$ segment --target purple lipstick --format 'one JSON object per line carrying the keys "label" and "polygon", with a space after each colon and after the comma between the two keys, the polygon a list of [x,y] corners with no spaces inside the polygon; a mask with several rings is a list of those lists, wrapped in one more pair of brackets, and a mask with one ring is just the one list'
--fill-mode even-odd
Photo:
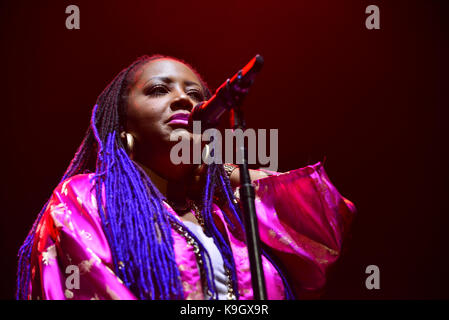
{"label": "purple lipstick", "polygon": [[169,118],[168,124],[173,125],[179,125],[188,126],[189,117],[189,113],[176,113]]}

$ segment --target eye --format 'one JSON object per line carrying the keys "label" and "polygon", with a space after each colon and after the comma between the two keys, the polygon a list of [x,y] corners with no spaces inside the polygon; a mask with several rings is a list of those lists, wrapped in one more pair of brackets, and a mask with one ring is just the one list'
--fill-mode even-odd
{"label": "eye", "polygon": [[191,90],[187,91],[187,93],[191,98],[197,101],[202,101],[204,100],[204,96],[201,91],[197,90]]}
{"label": "eye", "polygon": [[145,94],[153,96],[158,96],[163,95],[169,92],[169,90],[166,86],[162,85],[156,85],[149,87],[145,92]]}

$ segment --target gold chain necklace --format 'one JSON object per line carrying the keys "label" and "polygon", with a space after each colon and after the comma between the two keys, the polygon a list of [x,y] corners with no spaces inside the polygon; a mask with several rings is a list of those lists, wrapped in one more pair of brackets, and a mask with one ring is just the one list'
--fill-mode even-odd
{"label": "gold chain necklace", "polygon": [[[185,239],[188,244],[192,246],[196,259],[198,265],[200,270],[200,274],[203,288],[207,288],[207,293],[212,296],[210,289],[207,284],[206,276],[206,272],[201,254],[200,248],[198,244],[195,240],[184,227],[180,224],[170,219],[170,222],[173,229]],[[227,290],[228,288],[227,299],[230,300],[235,300],[236,298],[233,286],[232,275],[231,277],[231,272],[225,265],[224,267],[227,278]]]}
{"label": "gold chain necklace", "polygon": [[198,206],[196,204],[193,200],[189,199],[186,200],[186,205],[182,206],[178,205],[174,202],[170,201],[167,201],[167,202],[177,214],[182,216],[189,212],[191,212],[196,219],[198,223],[202,228],[205,233],[205,224],[204,219],[201,212],[201,208]]}
{"label": "gold chain necklace", "polygon": [[194,201],[190,200],[188,200],[189,205],[193,214],[200,225],[202,228],[204,233],[206,231],[205,228],[205,224],[203,216],[201,212],[201,209],[196,205]]}

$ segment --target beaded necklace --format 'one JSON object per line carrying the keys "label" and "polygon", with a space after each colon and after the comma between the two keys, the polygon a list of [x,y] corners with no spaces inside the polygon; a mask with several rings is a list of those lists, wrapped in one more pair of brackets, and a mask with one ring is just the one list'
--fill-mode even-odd
{"label": "beaded necklace", "polygon": [[[197,242],[190,234],[183,225],[182,225],[177,221],[170,219],[170,222],[173,229],[186,240],[187,243],[192,246],[195,256],[200,272],[202,283],[203,288],[207,288],[207,293],[212,296],[211,292],[206,280],[206,272],[203,259],[201,253],[200,247]],[[236,298],[234,290],[231,271],[225,266],[224,267],[227,279],[227,284],[226,284],[228,292],[227,297],[228,300],[235,300]],[[193,201],[189,200],[188,203],[191,211],[205,232],[205,226],[203,217],[201,213],[200,209]]]}

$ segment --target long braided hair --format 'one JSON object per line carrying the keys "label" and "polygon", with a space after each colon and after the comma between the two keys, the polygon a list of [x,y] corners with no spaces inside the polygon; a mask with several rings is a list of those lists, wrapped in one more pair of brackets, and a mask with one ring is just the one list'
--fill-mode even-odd
{"label": "long braided hair", "polygon": [[[179,61],[187,65],[196,73],[202,84],[206,100],[211,95],[205,83],[194,69],[183,61],[170,57],[156,55],[141,57],[119,73],[99,96],[93,110],[90,125],[83,140],[70,164],[62,178],[61,182],[75,175],[93,171],[98,209],[104,231],[111,249],[116,274],[139,299],[183,299],[184,295],[179,270],[175,260],[171,224],[182,224],[166,208],[163,203],[164,198],[143,170],[130,159],[120,136],[126,114],[126,96],[134,75],[144,64],[156,59],[167,58]],[[221,164],[210,164],[207,168],[206,181],[202,199],[202,213],[208,234],[212,237],[223,257],[224,265],[231,273],[232,283],[238,300],[239,294],[237,286],[236,269],[231,249],[214,223],[212,213],[212,203],[216,189],[228,206],[231,217],[225,216],[227,223],[234,229],[236,222],[243,231],[240,210],[231,188],[229,180]],[[19,251],[16,299],[30,299],[31,257],[37,227],[47,207],[48,201],[39,214]],[[191,232],[185,228],[199,245],[206,272],[206,281],[213,298],[218,298],[213,276],[212,264],[206,250]]]}

